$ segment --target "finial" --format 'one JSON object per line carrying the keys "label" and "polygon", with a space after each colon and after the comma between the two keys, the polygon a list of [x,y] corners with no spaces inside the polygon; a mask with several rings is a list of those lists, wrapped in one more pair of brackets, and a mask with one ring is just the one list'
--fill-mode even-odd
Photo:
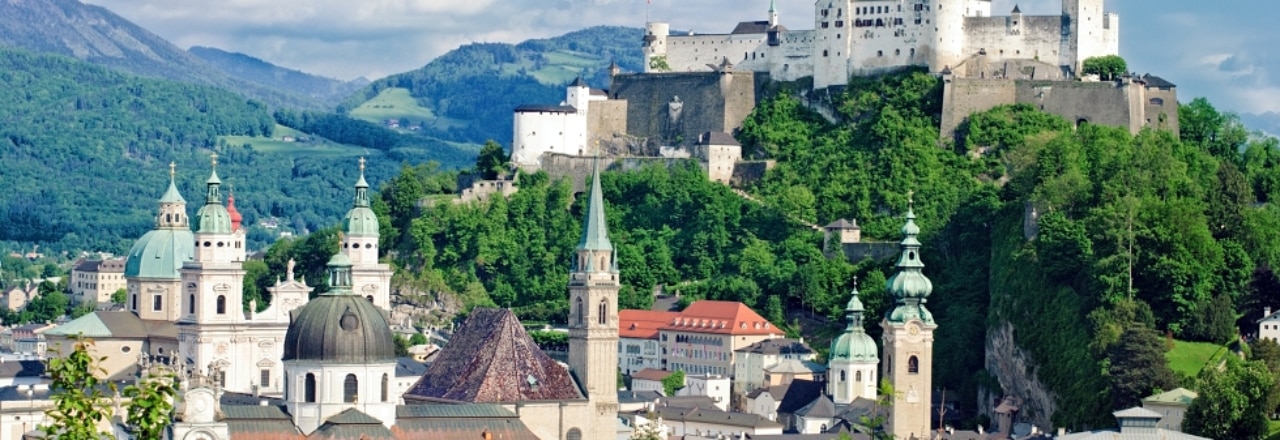
{"label": "finial", "polygon": [[339,231],[337,234],[338,239],[337,248],[340,253],[341,251],[343,242],[345,237],[342,231]]}
{"label": "finial", "polygon": [[908,200],[909,208],[913,208],[913,199],[914,191],[909,189],[908,194]]}
{"label": "finial", "polygon": [[365,168],[366,160],[362,155],[359,159],[359,169],[362,175],[364,174]]}
{"label": "finial", "polygon": [[171,180],[172,182],[175,178],[176,174],[176,162],[172,161],[169,165],[169,172]]}
{"label": "finial", "polygon": [[857,275],[853,275],[853,286],[854,294],[857,295],[858,283],[858,279]]}
{"label": "finial", "polygon": [[218,154],[214,151],[211,156],[212,167],[216,169],[216,168],[218,164]]}

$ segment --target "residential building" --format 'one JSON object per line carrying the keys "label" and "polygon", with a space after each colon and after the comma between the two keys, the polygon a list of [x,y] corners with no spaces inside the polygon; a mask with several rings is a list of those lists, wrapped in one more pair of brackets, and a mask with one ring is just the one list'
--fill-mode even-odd
{"label": "residential building", "polygon": [[127,284],[124,274],[126,259],[120,258],[118,259],[92,260],[79,261],[73,266],[68,286],[71,293],[71,301],[76,304],[100,304],[104,305],[110,303],[111,297],[117,290],[125,289]]}
{"label": "residential building", "polygon": [[645,369],[663,370],[665,366],[662,348],[659,339],[659,329],[671,322],[680,314],[676,312],[638,310],[619,310],[619,366],[624,375],[630,375]]}
{"label": "residential building", "polygon": [[666,394],[663,382],[666,378],[675,373],[674,372],[651,369],[645,369],[635,373],[631,377],[631,385],[630,389],[635,392],[652,391],[657,392],[665,396]]}
{"label": "residential building", "polygon": [[730,381],[727,377],[716,375],[704,374],[702,375],[686,375],[684,387],[677,391],[677,396],[703,396],[710,397],[715,406],[722,411],[728,411],[728,407],[730,402]]}
{"label": "residential building", "polygon": [[774,365],[782,360],[791,359],[803,361],[813,361],[817,353],[801,339],[777,338],[764,340],[739,349],[735,350],[736,360],[734,365],[733,386],[736,393],[745,394],[762,386],[764,382],[765,369]]}
{"label": "residential building", "polygon": [[660,328],[660,341],[666,352],[667,370],[679,370],[691,374],[733,375],[736,358],[736,350],[764,340],[784,337],[784,333],[767,320],[740,302],[702,300],[692,303],[671,322]]}
{"label": "residential building", "polygon": [[1161,415],[1161,419],[1156,427],[1170,431],[1182,432],[1182,422],[1186,412],[1194,399],[1198,397],[1197,393],[1180,387],[1172,390],[1147,397],[1142,400],[1142,407]]}
{"label": "residential building", "polygon": [[1264,307],[1264,317],[1258,321],[1259,327],[1259,338],[1280,342],[1280,312],[1273,312],[1270,307]]}
{"label": "residential building", "polygon": [[1138,440],[1208,440],[1202,437],[1165,429],[1158,426],[1163,416],[1153,411],[1139,407],[1135,407],[1113,413],[1119,425],[1119,429],[1101,430],[1061,435],[1056,436],[1056,440],[1109,440],[1119,438]]}
{"label": "residential building", "polygon": [[43,359],[47,351],[48,346],[46,340],[45,333],[57,327],[56,325],[44,323],[33,323],[12,328],[12,337],[13,344],[11,350],[16,353],[20,353],[31,354]]}
{"label": "residential building", "polygon": [[38,294],[38,284],[31,282],[27,282],[9,288],[4,290],[2,299],[0,297],[0,305],[2,305],[11,311],[16,312],[22,311],[28,302]]}
{"label": "residential building", "polygon": [[[766,435],[782,435],[783,426],[758,415],[699,408],[656,407],[653,412],[661,418],[661,422],[672,436],[686,438],[696,436],[706,438],[741,438],[745,436]],[[636,425],[640,426],[650,422],[645,415],[636,415]]]}
{"label": "residential building", "polygon": [[796,380],[802,380],[818,382],[826,382],[827,374],[827,366],[809,361],[802,361],[794,359],[785,359],[770,367],[765,369],[765,381],[763,387],[776,386],[789,384]]}

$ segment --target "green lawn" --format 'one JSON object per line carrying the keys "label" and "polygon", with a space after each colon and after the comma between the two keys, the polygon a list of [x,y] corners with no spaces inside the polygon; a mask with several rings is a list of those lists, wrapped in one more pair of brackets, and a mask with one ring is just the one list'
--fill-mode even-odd
{"label": "green lawn", "polygon": [[[412,123],[425,123],[433,127],[444,130],[456,126],[465,126],[465,122],[449,118],[439,117],[429,108],[421,106],[415,97],[411,97],[409,89],[399,88],[390,88],[382,91],[375,97],[349,112],[351,117],[383,125],[387,119],[408,119]],[[408,132],[407,127],[402,127],[399,131]]]}
{"label": "green lawn", "polygon": [[1228,351],[1225,347],[1210,343],[1198,342],[1187,342],[1174,340],[1174,348],[1165,354],[1171,369],[1176,373],[1194,377],[1207,365],[1217,364]]}
{"label": "green lawn", "polygon": [[277,124],[272,137],[226,136],[220,136],[219,140],[233,146],[239,146],[247,143],[251,145],[254,150],[265,153],[279,153],[316,155],[333,157],[370,156],[380,155],[381,152],[350,145],[337,143],[324,138],[311,136],[313,140],[309,142],[287,142],[282,139],[286,136],[290,136],[296,139],[308,135],[288,127]]}

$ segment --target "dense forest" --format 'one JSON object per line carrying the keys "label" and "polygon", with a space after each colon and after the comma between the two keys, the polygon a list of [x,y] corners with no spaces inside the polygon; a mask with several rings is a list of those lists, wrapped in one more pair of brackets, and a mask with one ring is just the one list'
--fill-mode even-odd
{"label": "dense forest", "polygon": [[564,98],[564,87],[574,77],[570,76],[557,83],[538,73],[549,65],[568,66],[581,64],[573,74],[581,76],[595,87],[607,88],[609,83],[606,67],[613,61],[627,71],[639,71],[642,65],[642,56],[635,49],[642,35],[640,29],[619,27],[597,26],[548,39],[529,40],[517,45],[501,43],[477,43],[465,45],[435,59],[420,69],[379,79],[357,92],[338,107],[338,112],[343,113],[358,106],[388,88],[405,88],[424,107],[432,109],[437,115],[469,122],[463,126],[443,130],[424,126],[425,134],[450,141],[480,144],[496,138],[505,142],[512,129],[511,111],[520,105],[534,103],[560,103]]}
{"label": "dense forest", "polygon": [[[884,286],[892,262],[827,259],[820,253],[821,235],[793,219],[816,222],[855,217],[870,238],[894,241],[911,191],[924,235],[926,272],[936,284],[929,305],[940,325],[935,348],[935,382],[956,391],[966,406],[977,404],[979,390],[998,393],[1002,381],[986,368],[983,348],[990,328],[1007,324],[1017,329],[1015,339],[1034,362],[1028,374],[1056,396],[1053,423],[1075,429],[1112,425],[1109,413],[1159,389],[1207,384],[1203,378],[1175,376],[1160,360],[1169,340],[1229,343],[1236,339],[1237,316],[1246,334],[1265,305],[1280,309],[1280,285],[1272,271],[1280,254],[1280,210],[1269,202],[1280,184],[1280,149],[1274,139],[1251,135],[1234,119],[1199,98],[1181,107],[1181,133],[1146,130],[1134,136],[1119,128],[1073,124],[1025,106],[1006,106],[972,116],[955,140],[938,138],[941,89],[937,78],[918,70],[855,80],[846,91],[825,98],[843,121],[833,125],[803,107],[787,84],[779,85],[744,125],[738,136],[748,151],[780,161],[751,191],[764,204],[753,203],[706,179],[696,164],[603,175],[611,234],[620,254],[624,307],[647,307],[655,285],[682,292],[686,301],[705,298],[742,300],[790,330],[822,340],[837,331],[855,275],[872,317],[887,309]],[[384,248],[395,256],[401,284],[415,291],[455,297],[466,305],[506,305],[528,321],[564,321],[567,259],[577,238],[581,208],[566,182],[552,182],[542,175],[522,176],[521,191],[508,199],[473,205],[436,204],[417,209],[412,202],[443,192],[441,173],[408,168],[384,186],[376,208],[384,217]]]}
{"label": "dense forest", "polygon": [[[358,150],[345,157],[309,154],[300,145],[297,151],[258,151],[246,145],[229,145],[218,140],[224,135],[271,136],[276,123],[266,106],[216,88],[130,76],[69,58],[0,49],[0,137],[0,159],[6,164],[0,180],[0,241],[11,250],[38,244],[47,255],[64,250],[98,250],[124,253],[132,241],[151,228],[157,199],[164,190],[170,160],[178,163],[178,185],[194,213],[209,170],[209,154],[216,150],[220,155],[220,175],[236,192],[238,207],[250,225],[265,217],[278,217],[295,231],[314,230],[334,223],[350,207]],[[471,154],[456,151],[442,143],[438,149],[395,148],[382,151],[376,144],[364,151],[370,156],[369,179],[376,182],[390,178],[404,161],[445,160],[448,167],[469,163]],[[273,238],[261,230],[251,230],[251,244],[262,247]]]}

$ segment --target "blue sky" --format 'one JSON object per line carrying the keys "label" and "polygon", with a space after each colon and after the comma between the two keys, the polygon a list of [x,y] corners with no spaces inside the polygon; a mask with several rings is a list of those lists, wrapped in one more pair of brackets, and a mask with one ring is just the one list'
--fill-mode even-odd
{"label": "blue sky", "polygon": [[[313,0],[298,2],[279,0],[227,0],[212,8],[208,2],[189,0],[86,0],[108,8],[181,46],[204,45],[250,54],[284,66],[342,79],[375,78],[416,68],[454,47],[470,42],[518,42],[528,38],[547,37],[598,24],[641,26],[647,17],[671,22],[674,28],[708,32],[727,32],[737,21],[763,19],[769,0],[654,0],[651,6],[643,0]],[[1280,83],[1270,75],[1280,67],[1276,46],[1280,43],[1280,0],[1107,0],[1107,9],[1121,14],[1121,55],[1129,60],[1130,70],[1159,75],[1179,85],[1179,94],[1183,101],[1204,95],[1222,109],[1238,112],[1280,112]],[[813,0],[777,0],[783,24],[794,29],[811,29]],[[1062,9],[1058,0],[1017,1],[1025,14],[1056,14]],[[1002,16],[1012,9],[1015,0],[993,0],[993,12]]]}

